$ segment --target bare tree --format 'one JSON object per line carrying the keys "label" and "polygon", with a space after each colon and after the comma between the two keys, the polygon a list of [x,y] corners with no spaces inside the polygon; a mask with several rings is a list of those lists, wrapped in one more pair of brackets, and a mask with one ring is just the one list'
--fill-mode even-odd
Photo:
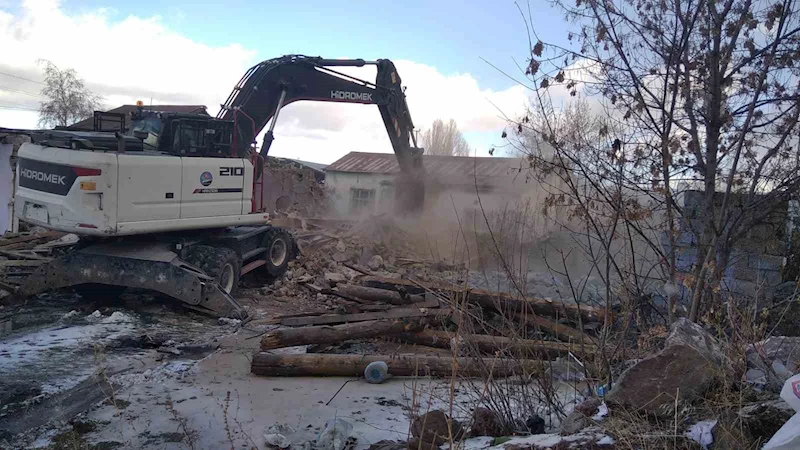
{"label": "bare tree", "polygon": [[452,118],[446,125],[441,119],[437,119],[433,123],[431,127],[423,132],[422,140],[427,155],[435,155],[469,156],[470,152],[470,148],[465,138],[458,128],[457,123]]}
{"label": "bare tree", "polygon": [[78,75],[74,69],[60,69],[50,61],[40,59],[39,64],[44,64],[45,86],[41,91],[41,95],[45,96],[48,100],[41,102],[39,110],[39,127],[67,126],[84,119],[92,117],[93,111],[101,107],[101,98],[85,87],[84,81]]}
{"label": "bare tree", "polygon": [[[532,30],[526,74],[534,90],[534,108],[538,121],[529,116],[512,125],[519,133],[532,132],[555,148],[556,157],[537,161],[555,170],[569,171],[592,191],[575,191],[572,206],[587,218],[600,203],[621,226],[641,228],[639,219],[658,213],[667,243],[650,242],[654,251],[660,252],[664,277],[673,284],[677,282],[675,247],[679,224],[689,227],[698,244],[697,265],[683,283],[693,291],[689,319],[696,320],[702,306],[716,297],[733,248],[756,225],[765,221],[800,188],[800,153],[798,149],[800,106],[800,20],[796,0],[722,0],[715,2],[699,0],[553,0],[554,4],[578,27],[567,34],[574,49],[534,40]],[[563,93],[591,98],[602,116],[593,141],[568,139],[559,128],[556,99]],[[675,202],[678,186],[696,187],[701,193],[704,208],[698,217]]]}

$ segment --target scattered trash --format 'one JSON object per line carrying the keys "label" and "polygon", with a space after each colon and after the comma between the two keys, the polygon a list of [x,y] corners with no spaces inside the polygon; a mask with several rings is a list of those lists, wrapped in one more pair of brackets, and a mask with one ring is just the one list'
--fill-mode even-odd
{"label": "scattered trash", "polygon": [[340,418],[336,418],[328,421],[325,428],[320,434],[317,440],[315,447],[316,450],[343,450],[351,437],[353,426],[348,422]]}
{"label": "scattered trash", "polygon": [[706,420],[695,423],[684,433],[688,438],[700,444],[706,450],[714,443],[713,432],[714,427],[717,425],[717,420]]}
{"label": "scattered trash", "polygon": [[364,376],[367,382],[373,384],[379,384],[386,380],[389,375],[388,370],[388,366],[385,362],[381,361],[374,361],[367,365],[364,372]]}
{"label": "scattered trash", "polygon": [[788,379],[784,384],[781,394],[781,398],[789,404],[796,412],[775,434],[764,446],[762,450],[790,450],[800,448],[800,373]]}
{"label": "scattered trash", "polygon": [[286,449],[290,447],[291,443],[286,436],[294,433],[295,431],[292,427],[287,424],[274,424],[267,428],[264,434],[266,444],[270,446],[282,449]]}
{"label": "scattered trash", "polygon": [[596,413],[592,418],[595,422],[599,422],[603,420],[608,414],[609,411],[607,406],[605,402],[602,402],[598,407],[598,409]]}

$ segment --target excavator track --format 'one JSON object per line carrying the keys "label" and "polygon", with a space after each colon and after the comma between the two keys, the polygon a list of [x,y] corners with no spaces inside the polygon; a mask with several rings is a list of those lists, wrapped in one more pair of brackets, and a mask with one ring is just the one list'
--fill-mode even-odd
{"label": "excavator track", "polygon": [[143,245],[139,242],[117,242],[106,244],[96,244],[71,253],[42,266],[25,280],[20,287],[19,294],[29,296],[56,289],[89,284],[95,284],[152,290],[176,299],[184,303],[186,307],[213,316],[243,319],[247,317],[247,312],[233,297],[222,289],[213,278],[198,268],[184,261],[165,244],[158,243]]}

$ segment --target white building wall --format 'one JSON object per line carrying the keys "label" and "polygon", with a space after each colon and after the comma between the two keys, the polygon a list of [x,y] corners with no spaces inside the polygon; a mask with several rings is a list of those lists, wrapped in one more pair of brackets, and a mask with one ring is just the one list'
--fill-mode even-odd
{"label": "white building wall", "polygon": [[[326,174],[325,184],[333,196],[334,207],[337,214],[343,216],[376,214],[393,211],[393,199],[394,193],[393,189],[394,175],[386,174],[356,173],[329,171]],[[371,208],[358,211],[352,209],[352,196],[355,189],[374,190],[374,201]]]}
{"label": "white building wall", "polygon": [[14,179],[11,164],[11,160],[13,148],[12,144],[0,144],[0,235],[14,228],[13,211],[13,187]]}

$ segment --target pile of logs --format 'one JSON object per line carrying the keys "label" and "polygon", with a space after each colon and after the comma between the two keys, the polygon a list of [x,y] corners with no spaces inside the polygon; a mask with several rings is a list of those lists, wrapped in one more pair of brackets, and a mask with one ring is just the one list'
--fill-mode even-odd
{"label": "pile of logs", "polygon": [[45,231],[37,233],[33,232],[13,233],[7,233],[0,237],[0,290],[9,294],[15,293],[19,285],[25,277],[29,275],[41,265],[51,261],[54,250],[61,247],[74,245],[77,239],[63,239],[66,233],[51,231]]}
{"label": "pile of logs", "polygon": [[[300,315],[279,317],[272,322],[281,327],[266,333],[261,340],[261,351],[252,358],[251,373],[264,376],[360,376],[368,364],[374,361],[385,361],[392,375],[450,376],[456,371],[459,376],[475,377],[538,373],[548,366],[542,362],[567,353],[580,358],[592,358],[597,350],[593,337],[583,331],[585,325],[597,324],[609,319],[604,309],[531,298],[519,298],[506,294],[441,283],[426,283],[413,280],[373,276],[357,267],[351,267],[366,274],[358,284],[339,283],[329,289],[320,289],[311,284],[305,286],[314,291],[344,299],[349,307],[347,314]],[[280,354],[271,350],[309,345],[319,348],[351,341],[385,339],[420,346],[451,349],[440,354],[352,355],[322,353]],[[501,316],[508,329],[486,326],[482,318],[488,316]],[[484,330],[479,333],[466,331],[476,329]]]}

